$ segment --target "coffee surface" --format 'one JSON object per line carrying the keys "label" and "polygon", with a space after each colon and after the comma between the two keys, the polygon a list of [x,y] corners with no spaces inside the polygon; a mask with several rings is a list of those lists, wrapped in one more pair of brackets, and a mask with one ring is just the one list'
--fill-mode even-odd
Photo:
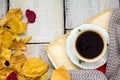
{"label": "coffee surface", "polygon": [[103,49],[104,43],[103,45],[103,41],[100,35],[92,31],[87,31],[85,32],[80,35],[79,36],[77,39],[76,44],[76,48],[79,54],[84,57],[90,59],[94,58],[98,56],[99,56]]}

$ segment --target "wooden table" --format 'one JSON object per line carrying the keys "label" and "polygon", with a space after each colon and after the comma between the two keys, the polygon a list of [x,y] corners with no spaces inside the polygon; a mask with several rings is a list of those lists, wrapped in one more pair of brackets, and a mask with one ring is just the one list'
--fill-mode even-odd
{"label": "wooden table", "polygon": [[34,56],[38,57],[39,55],[45,59],[49,64],[50,71],[54,68],[50,62],[48,58],[46,58],[46,48],[45,48],[48,43],[56,39],[65,34],[67,30],[69,30],[73,29],[73,28],[78,26],[88,19],[104,9],[105,9],[109,8],[114,9],[119,7],[119,0],[0,0],[0,18],[4,17],[9,9],[16,8],[21,8],[23,12],[24,16],[24,20],[26,20],[25,15],[26,8],[27,9],[33,10],[36,14],[37,15],[36,22],[32,24],[28,24],[27,31],[25,35],[32,35],[32,40],[27,44],[28,48],[28,52],[33,53],[29,56]]}

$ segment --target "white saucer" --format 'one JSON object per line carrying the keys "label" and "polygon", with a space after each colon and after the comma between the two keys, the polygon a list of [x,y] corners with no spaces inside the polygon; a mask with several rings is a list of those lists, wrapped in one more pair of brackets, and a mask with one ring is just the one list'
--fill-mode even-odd
{"label": "white saucer", "polygon": [[67,52],[70,59],[74,64],[81,68],[86,69],[95,69],[105,64],[107,60],[107,51],[106,53],[101,59],[95,62],[85,62],[79,63],[79,60],[75,54],[73,48],[73,44],[74,40],[78,33],[78,29],[83,30],[89,29],[93,29],[96,30],[102,34],[103,34],[106,39],[108,44],[109,44],[109,36],[107,31],[100,27],[96,25],[92,24],[84,24],[72,30],[71,34],[68,36],[67,41]]}

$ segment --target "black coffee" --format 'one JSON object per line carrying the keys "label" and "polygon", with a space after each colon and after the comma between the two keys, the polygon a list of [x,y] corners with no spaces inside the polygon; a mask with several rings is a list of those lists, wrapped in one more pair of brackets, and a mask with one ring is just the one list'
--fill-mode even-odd
{"label": "black coffee", "polygon": [[103,49],[104,43],[103,45],[103,41],[99,34],[96,33],[91,31],[87,31],[83,33],[77,38],[76,44],[76,48],[80,55],[86,58],[91,59],[96,57],[99,56]]}

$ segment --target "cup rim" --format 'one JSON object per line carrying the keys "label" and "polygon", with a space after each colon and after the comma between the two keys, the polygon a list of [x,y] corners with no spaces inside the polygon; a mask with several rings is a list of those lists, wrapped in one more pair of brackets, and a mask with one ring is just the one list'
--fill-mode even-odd
{"label": "cup rim", "polygon": [[[106,52],[107,48],[107,41],[103,35],[97,30],[89,29],[84,30],[80,31],[76,37],[75,38],[73,46],[74,48],[75,53],[78,58],[79,59],[85,62],[93,62],[97,61],[103,57]],[[101,53],[101,54],[96,57],[91,59],[87,58],[84,57],[80,55],[76,48],[76,43],[77,39],[79,36],[80,35],[85,32],[88,32],[86,31],[91,31],[96,33],[102,38],[103,42],[103,49]]]}

